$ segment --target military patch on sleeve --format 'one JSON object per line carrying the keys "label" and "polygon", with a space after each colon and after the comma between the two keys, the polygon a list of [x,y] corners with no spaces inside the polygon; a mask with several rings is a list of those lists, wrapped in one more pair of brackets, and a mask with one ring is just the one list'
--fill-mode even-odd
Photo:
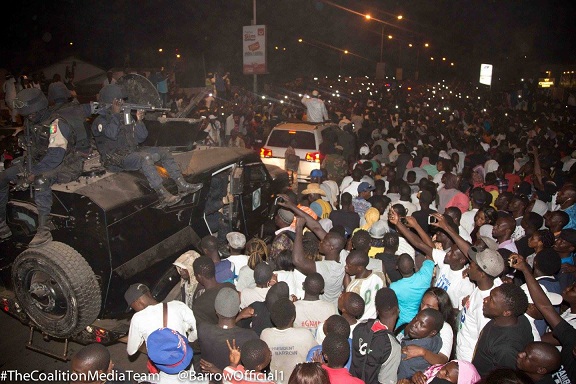
{"label": "military patch on sleeve", "polygon": [[68,140],[64,136],[61,131],[58,127],[58,118],[51,123],[50,127],[49,148],[59,147],[65,149],[67,148]]}

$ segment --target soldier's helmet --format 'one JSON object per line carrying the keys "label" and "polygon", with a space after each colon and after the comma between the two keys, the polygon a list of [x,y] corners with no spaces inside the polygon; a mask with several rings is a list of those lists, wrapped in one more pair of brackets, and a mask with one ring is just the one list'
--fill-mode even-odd
{"label": "soldier's helmet", "polygon": [[14,106],[16,110],[20,115],[25,116],[38,112],[48,107],[48,101],[46,97],[43,92],[39,89],[35,88],[27,88],[22,90],[18,93],[14,102]]}
{"label": "soldier's helmet", "polygon": [[103,87],[99,93],[98,101],[104,103],[112,103],[114,99],[124,99],[126,96],[124,91],[122,87],[116,84],[111,84]]}

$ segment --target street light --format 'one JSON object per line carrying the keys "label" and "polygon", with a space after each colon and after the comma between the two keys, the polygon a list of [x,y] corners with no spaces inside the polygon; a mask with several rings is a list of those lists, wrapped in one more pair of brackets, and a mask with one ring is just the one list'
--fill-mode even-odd
{"label": "street light", "polygon": [[340,59],[340,69],[339,74],[342,74],[342,65],[343,57],[346,53],[346,56],[349,52],[348,50],[344,50],[341,52]]}
{"label": "street light", "polygon": [[[381,20],[375,19],[377,21],[382,24],[381,25],[381,37],[380,62],[384,61],[383,60],[383,56],[384,36],[384,24],[387,24],[392,25],[392,24],[385,22]],[[366,20],[371,20],[372,16],[369,14],[365,14],[364,16]],[[403,16],[401,15],[396,16],[397,20],[402,20]],[[388,39],[393,39],[392,35],[388,35]]]}

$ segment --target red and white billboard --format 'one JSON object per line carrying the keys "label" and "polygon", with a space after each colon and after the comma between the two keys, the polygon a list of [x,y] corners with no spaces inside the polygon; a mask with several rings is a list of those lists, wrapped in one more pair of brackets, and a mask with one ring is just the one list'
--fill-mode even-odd
{"label": "red and white billboard", "polygon": [[266,43],[266,25],[252,25],[243,27],[243,73],[247,75],[260,74],[267,74]]}

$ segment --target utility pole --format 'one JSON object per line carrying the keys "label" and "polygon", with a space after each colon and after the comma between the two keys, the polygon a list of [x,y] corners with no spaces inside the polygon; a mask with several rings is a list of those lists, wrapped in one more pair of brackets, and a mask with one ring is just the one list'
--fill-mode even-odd
{"label": "utility pole", "polygon": [[[253,16],[252,25],[256,25],[256,0],[253,0]],[[253,91],[256,96],[257,93],[257,74],[254,74],[253,77]]]}

